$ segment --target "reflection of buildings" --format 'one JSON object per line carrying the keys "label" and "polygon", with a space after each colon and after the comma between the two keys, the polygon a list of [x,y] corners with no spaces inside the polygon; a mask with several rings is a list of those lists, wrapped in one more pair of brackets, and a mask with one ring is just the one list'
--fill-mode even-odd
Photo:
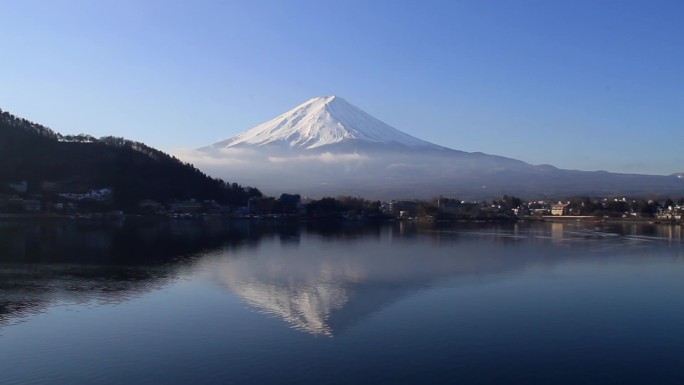
{"label": "reflection of buildings", "polygon": [[556,222],[552,222],[551,225],[551,234],[553,242],[556,243],[562,242],[564,238],[564,224],[562,223]]}
{"label": "reflection of buildings", "polygon": [[657,236],[663,238],[667,239],[671,243],[682,243],[684,232],[684,227],[681,225],[666,225],[662,226],[657,226]]}

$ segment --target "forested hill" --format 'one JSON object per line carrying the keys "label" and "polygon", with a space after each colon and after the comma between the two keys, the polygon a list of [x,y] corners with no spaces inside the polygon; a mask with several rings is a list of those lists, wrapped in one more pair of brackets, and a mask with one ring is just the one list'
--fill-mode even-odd
{"label": "forested hill", "polygon": [[245,204],[249,196],[261,196],[259,190],[251,187],[245,188],[235,183],[230,184],[222,180],[209,177],[190,164],[182,162],[178,159],[144,144],[116,137],[106,137],[98,139],[88,135],[64,136],[46,127],[14,116],[0,109],[0,184],[3,189],[11,182],[28,181],[29,193],[40,193],[48,185],[63,191],[93,188],[112,188],[114,192],[114,206],[122,208],[132,207],[142,200],[149,199],[164,202],[189,199],[212,200],[222,203],[237,205]]}

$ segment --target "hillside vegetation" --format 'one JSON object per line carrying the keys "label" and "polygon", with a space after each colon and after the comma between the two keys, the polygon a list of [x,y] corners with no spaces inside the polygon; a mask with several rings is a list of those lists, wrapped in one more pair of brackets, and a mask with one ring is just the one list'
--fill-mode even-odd
{"label": "hillside vegetation", "polygon": [[47,185],[62,192],[84,190],[92,188],[110,188],[114,190],[113,205],[120,208],[132,207],[142,200],[150,199],[162,202],[190,199],[213,200],[223,204],[244,205],[250,196],[261,196],[261,192],[257,189],[209,177],[190,164],[141,143],[115,137],[105,137],[97,139],[88,135],[64,136],[46,127],[15,116],[0,109],[0,184],[4,188],[11,182],[28,181],[29,193],[41,194]]}

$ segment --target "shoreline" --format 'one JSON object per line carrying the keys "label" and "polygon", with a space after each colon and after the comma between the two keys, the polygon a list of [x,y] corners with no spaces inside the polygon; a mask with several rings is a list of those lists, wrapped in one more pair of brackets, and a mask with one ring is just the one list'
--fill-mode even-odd
{"label": "shoreline", "polygon": [[524,222],[528,221],[539,222],[550,222],[567,223],[572,222],[619,223],[678,225],[683,225],[684,221],[670,220],[663,220],[655,218],[635,218],[613,217],[581,216],[530,216],[507,218],[460,218],[446,219],[424,218],[403,219],[395,218],[360,218],[356,219],[334,218],[314,218],[285,216],[281,217],[256,217],[203,215],[186,218],[176,218],[164,216],[131,214],[123,215],[93,214],[74,214],[70,215],[48,214],[16,214],[0,213],[0,222],[7,221],[35,221],[33,220],[92,222],[120,222],[126,220],[185,221],[211,221],[215,220],[228,221],[244,221],[263,222],[267,221],[282,222],[307,222],[311,223],[322,222],[356,222],[360,223],[379,222],[415,222],[424,223],[428,222],[439,223],[472,223],[495,222]]}

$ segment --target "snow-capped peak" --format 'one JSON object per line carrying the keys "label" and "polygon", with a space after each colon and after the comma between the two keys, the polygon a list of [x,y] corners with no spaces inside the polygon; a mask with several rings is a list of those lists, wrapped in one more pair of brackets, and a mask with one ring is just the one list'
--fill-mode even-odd
{"label": "snow-capped peak", "polygon": [[363,142],[377,144],[385,144],[400,145],[410,147],[437,148],[441,147],[414,137],[400,131],[377,119],[339,97],[335,96],[325,96],[312,98],[289,111],[271,120],[229,139],[216,143],[212,147],[258,146],[270,144],[279,144],[308,149],[313,149],[328,145],[346,142]]}

